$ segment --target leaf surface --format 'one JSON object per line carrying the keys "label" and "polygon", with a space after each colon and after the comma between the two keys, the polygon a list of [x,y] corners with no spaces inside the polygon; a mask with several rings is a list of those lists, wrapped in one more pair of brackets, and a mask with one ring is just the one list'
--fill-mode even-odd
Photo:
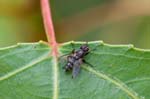
{"label": "leaf surface", "polygon": [[[91,67],[86,64],[81,64],[81,71],[79,75],[73,80],[71,76],[71,72],[65,73],[62,68],[66,63],[65,57],[58,59],[54,56],[51,55],[51,48],[46,44],[42,42],[36,43],[28,43],[20,44],[11,47],[0,49],[0,99],[145,99],[149,99],[150,95],[150,66],[149,68],[150,62],[150,51],[143,50],[135,48],[131,45],[111,45],[105,44],[99,40],[95,42],[89,42],[88,44],[91,51],[86,57],[85,55],[85,60],[89,63],[93,65],[93,67]],[[86,42],[68,42],[58,46],[59,56],[71,53],[72,49],[77,49]]]}

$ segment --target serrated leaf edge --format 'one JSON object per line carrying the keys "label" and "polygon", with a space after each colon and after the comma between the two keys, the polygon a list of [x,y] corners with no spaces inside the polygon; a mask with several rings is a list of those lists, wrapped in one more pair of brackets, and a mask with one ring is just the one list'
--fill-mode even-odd
{"label": "serrated leaf edge", "polygon": [[[140,51],[145,52],[150,52],[150,49],[143,49],[135,47],[133,44],[124,44],[126,45],[120,44],[108,44],[100,40],[96,41],[92,41],[88,42],[88,44],[99,43],[101,44],[99,45],[102,45],[110,47],[127,47],[136,51],[139,51],[142,52]],[[79,41],[71,41],[67,42],[59,44],[60,46],[64,46],[72,43],[75,44],[84,44],[87,42]]]}

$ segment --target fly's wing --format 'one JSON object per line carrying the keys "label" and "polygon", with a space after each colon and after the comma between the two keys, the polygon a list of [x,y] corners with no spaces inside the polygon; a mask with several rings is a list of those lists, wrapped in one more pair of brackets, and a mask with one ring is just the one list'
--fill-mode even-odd
{"label": "fly's wing", "polygon": [[75,65],[73,68],[72,74],[72,78],[74,78],[79,74],[80,70],[80,66],[78,65],[79,66]]}
{"label": "fly's wing", "polygon": [[81,61],[79,60],[75,62],[73,68],[72,74],[72,78],[74,78],[79,74],[80,70]]}

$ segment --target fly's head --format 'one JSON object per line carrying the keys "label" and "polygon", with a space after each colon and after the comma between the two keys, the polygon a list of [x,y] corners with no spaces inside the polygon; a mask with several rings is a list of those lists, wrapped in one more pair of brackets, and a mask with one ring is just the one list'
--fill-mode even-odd
{"label": "fly's head", "polygon": [[88,45],[86,44],[84,45],[83,45],[79,48],[82,50],[86,53],[88,53],[89,49]]}

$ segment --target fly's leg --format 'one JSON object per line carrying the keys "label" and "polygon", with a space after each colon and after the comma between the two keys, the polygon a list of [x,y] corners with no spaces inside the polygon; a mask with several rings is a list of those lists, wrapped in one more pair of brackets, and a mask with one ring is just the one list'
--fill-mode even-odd
{"label": "fly's leg", "polygon": [[95,67],[93,65],[83,59],[82,62],[86,64],[91,67]]}
{"label": "fly's leg", "polygon": [[[64,57],[68,57],[66,58],[65,58],[67,62],[68,58],[69,56],[70,58],[70,55],[75,53],[75,49],[73,43],[71,41],[71,45],[73,50],[72,49],[71,53],[66,54],[59,57],[58,60],[59,60]],[[66,65],[65,65],[61,68],[64,69],[66,68]]]}
{"label": "fly's leg", "polygon": [[72,54],[76,53],[75,52],[75,48],[73,43],[71,41],[71,45],[73,50],[72,49]]}
{"label": "fly's leg", "polygon": [[69,56],[71,54],[75,53],[75,49],[74,49],[70,52],[72,53],[65,54],[59,57],[58,59],[60,59],[64,57]]}
{"label": "fly's leg", "polygon": [[89,53],[88,51],[85,55],[85,56],[89,54]]}
{"label": "fly's leg", "polygon": [[[58,58],[59,63],[66,63],[67,62],[67,58],[69,55],[70,54],[65,54],[59,57]],[[61,68],[64,69],[65,69],[65,65]]]}
{"label": "fly's leg", "polygon": [[92,49],[87,52],[90,53],[92,51],[96,50],[97,47],[101,45],[99,44],[97,45]]}
{"label": "fly's leg", "polygon": [[71,41],[71,45],[73,50],[72,49],[71,53],[65,54],[59,57],[60,58],[64,58],[62,57],[69,56],[70,54],[74,54],[75,53],[75,49],[73,43]]}

